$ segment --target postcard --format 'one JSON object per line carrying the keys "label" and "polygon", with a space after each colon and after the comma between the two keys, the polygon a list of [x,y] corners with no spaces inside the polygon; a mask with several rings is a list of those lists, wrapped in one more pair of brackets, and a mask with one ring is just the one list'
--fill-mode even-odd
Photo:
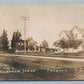
{"label": "postcard", "polygon": [[57,80],[84,80],[84,4],[5,4],[1,5],[0,3],[0,80],[3,81],[1,80],[7,81],[5,80],[12,81],[47,81],[52,80],[50,81]]}

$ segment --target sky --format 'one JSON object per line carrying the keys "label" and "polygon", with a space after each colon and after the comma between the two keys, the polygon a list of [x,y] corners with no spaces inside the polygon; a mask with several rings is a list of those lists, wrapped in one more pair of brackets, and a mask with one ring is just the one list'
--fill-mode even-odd
{"label": "sky", "polygon": [[73,28],[73,26],[77,26],[81,28],[84,28],[84,4],[13,4],[15,5],[11,4],[12,5],[8,4],[8,5],[3,4],[5,5],[0,5],[0,36],[2,33],[3,29],[7,30],[9,40],[11,40],[13,32],[19,30],[22,34],[22,38],[24,38],[24,22],[25,21],[21,20],[23,15],[24,16],[29,17],[29,20],[26,21],[26,38],[31,37],[38,42],[39,45],[43,40],[47,40],[49,44],[49,46],[53,46],[51,45],[57,40],[59,35],[62,30],[69,30]]}

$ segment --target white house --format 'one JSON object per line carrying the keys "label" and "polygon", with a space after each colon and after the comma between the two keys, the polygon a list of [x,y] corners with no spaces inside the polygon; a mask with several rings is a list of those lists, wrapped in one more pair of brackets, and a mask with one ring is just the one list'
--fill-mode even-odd
{"label": "white house", "polygon": [[80,28],[77,26],[73,27],[73,29],[71,31],[74,37],[74,39],[81,40],[83,40],[84,36],[84,29]]}
{"label": "white house", "polygon": [[82,28],[77,27],[79,26],[75,26],[69,31],[64,30],[60,33],[59,38],[59,40],[63,38],[66,40],[68,40],[68,39],[73,37],[75,40],[82,40],[83,42],[78,48],[77,50],[80,51],[84,50],[84,29]]}
{"label": "white house", "polygon": [[71,37],[72,37],[73,34],[74,39],[80,40],[84,40],[84,29],[77,27],[79,26],[74,26],[70,31],[62,30],[62,31],[59,36],[59,40],[60,39],[64,38],[66,40]]}
{"label": "white house", "polygon": [[59,35],[59,39],[63,39],[61,38],[68,40],[71,35],[71,31],[62,30],[60,34]]}

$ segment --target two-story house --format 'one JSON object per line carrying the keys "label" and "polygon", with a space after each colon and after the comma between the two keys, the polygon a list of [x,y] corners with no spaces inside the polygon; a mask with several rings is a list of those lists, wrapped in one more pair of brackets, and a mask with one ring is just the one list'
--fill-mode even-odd
{"label": "two-story house", "polygon": [[62,30],[62,31],[59,35],[59,39],[65,38],[64,39],[66,40],[73,36],[73,38],[79,40],[83,40],[84,36],[84,29],[77,27],[79,26],[74,26],[70,31]]}
{"label": "two-story house", "polygon": [[82,28],[77,27],[79,26],[75,26],[69,31],[64,30],[60,33],[59,38],[59,40],[63,38],[63,39],[68,40],[68,39],[73,37],[75,40],[82,40],[82,43],[78,48],[79,51],[84,50],[84,29]]}

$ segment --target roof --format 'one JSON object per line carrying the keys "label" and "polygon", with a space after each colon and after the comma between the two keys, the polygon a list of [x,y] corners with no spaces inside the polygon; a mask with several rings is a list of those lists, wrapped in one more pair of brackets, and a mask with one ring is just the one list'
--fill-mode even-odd
{"label": "roof", "polygon": [[67,35],[67,36],[71,34],[71,31],[62,30],[62,31],[59,35],[60,37],[63,32]]}
{"label": "roof", "polygon": [[[28,38],[26,41],[30,44],[37,44],[37,41],[33,40],[33,38]],[[23,43],[24,43],[24,40],[19,41]]]}
{"label": "roof", "polygon": [[34,38],[31,38],[29,42],[29,44],[37,44],[37,42],[32,39]]}
{"label": "roof", "polygon": [[71,33],[74,29],[78,29],[77,30],[80,34],[84,35],[84,28],[79,28],[78,26],[74,26],[72,29],[72,30],[69,31],[63,30],[62,31],[59,35],[59,36],[64,32],[67,36],[71,34]]}
{"label": "roof", "polygon": [[84,28],[79,28],[78,26],[74,26],[72,30],[71,31],[75,30],[73,29],[77,29],[77,30],[80,34],[84,35]]}

